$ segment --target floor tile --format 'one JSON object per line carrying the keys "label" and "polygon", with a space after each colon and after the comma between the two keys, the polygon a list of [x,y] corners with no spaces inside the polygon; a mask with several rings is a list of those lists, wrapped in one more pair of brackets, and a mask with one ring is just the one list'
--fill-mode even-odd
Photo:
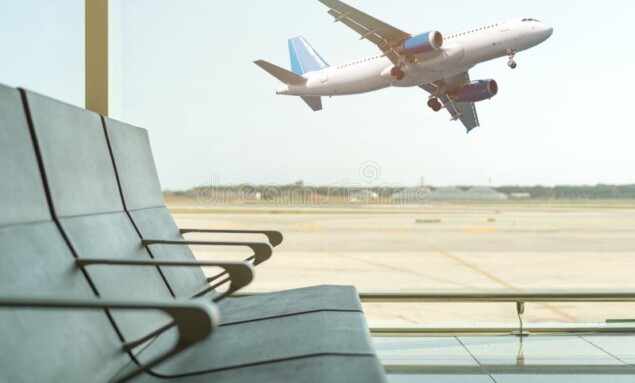
{"label": "floor tile", "polygon": [[503,337],[459,337],[461,341],[481,365],[498,365],[522,367],[527,366],[560,366],[567,368],[578,366],[588,368],[588,366],[623,366],[623,363],[577,336],[533,336],[522,338],[522,348],[521,344],[521,338],[507,336]]}
{"label": "floor tile", "polygon": [[487,375],[445,375],[433,374],[411,375],[404,374],[406,375],[388,375],[388,382],[391,383],[460,383],[493,383],[494,381]]}
{"label": "floor tile", "polygon": [[635,383],[635,375],[599,375],[589,374],[579,375],[575,374],[570,375],[560,374],[549,375],[543,374],[535,374],[531,375],[521,374],[497,374],[492,376],[497,383],[580,383]]}
{"label": "floor tile", "polygon": [[595,335],[583,336],[583,338],[623,361],[625,363],[634,365],[635,370],[635,335],[622,335],[618,334],[616,335]]}
{"label": "floor tile", "polygon": [[441,367],[450,366],[468,366],[475,367],[479,366],[455,337],[377,337],[373,339],[379,357],[384,365],[397,366],[437,366]]}

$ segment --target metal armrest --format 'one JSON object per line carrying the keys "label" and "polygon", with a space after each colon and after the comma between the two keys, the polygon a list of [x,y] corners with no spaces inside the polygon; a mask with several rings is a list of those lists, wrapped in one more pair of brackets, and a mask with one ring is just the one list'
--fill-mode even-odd
{"label": "metal armrest", "polygon": [[212,229],[180,229],[181,234],[192,233],[214,233],[237,234],[262,234],[266,236],[268,240],[272,247],[276,247],[283,242],[283,237],[282,233],[277,231],[257,230],[234,230]]}
{"label": "metal armrest", "polygon": [[[33,308],[56,309],[111,309],[134,310],[158,310],[164,312],[172,317],[173,323],[178,329],[179,337],[174,347],[170,350],[130,372],[118,377],[113,381],[124,382],[134,377],[192,345],[207,338],[212,332],[214,327],[219,324],[219,316],[217,307],[213,304],[200,301],[167,301],[88,299],[69,299],[61,297],[0,297],[0,308]],[[130,351],[129,345],[124,345],[124,351]],[[141,344],[137,340],[134,344]]]}
{"label": "metal armrest", "polygon": [[205,261],[174,261],[152,260],[136,260],[114,259],[89,259],[85,258],[76,260],[76,265],[80,268],[99,265],[104,266],[142,266],[146,267],[150,266],[167,267],[220,267],[226,271],[220,275],[228,274],[229,277],[206,289],[205,293],[214,289],[227,282],[231,282],[227,291],[214,297],[213,301],[217,302],[246,286],[253,281],[254,275],[254,268],[250,263],[244,262],[227,262]]}
{"label": "metal armrest", "polygon": [[185,245],[208,246],[224,246],[247,247],[251,248],[254,252],[254,255],[247,260],[254,259],[254,265],[257,265],[265,261],[270,258],[273,252],[272,246],[268,243],[256,242],[242,242],[220,241],[200,241],[178,240],[145,239],[141,241],[144,246],[157,245]]}

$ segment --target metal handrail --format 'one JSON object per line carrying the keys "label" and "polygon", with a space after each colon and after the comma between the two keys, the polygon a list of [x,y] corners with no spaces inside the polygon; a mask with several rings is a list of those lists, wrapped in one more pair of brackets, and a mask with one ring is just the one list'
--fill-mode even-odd
{"label": "metal handrail", "polygon": [[[445,303],[460,302],[515,303],[520,326],[470,326],[450,327],[428,326],[407,326],[371,327],[371,332],[375,335],[400,335],[409,334],[413,335],[459,333],[510,333],[520,336],[530,335],[527,329],[533,332],[542,333],[562,333],[635,332],[635,326],[586,325],[582,326],[524,326],[523,317],[526,302],[635,302],[635,291],[593,291],[583,292],[553,291],[528,291],[522,292],[482,291],[480,292],[365,292],[359,293],[360,300],[364,303]],[[244,292],[233,296],[247,296],[260,294]]]}
{"label": "metal handrail", "polygon": [[[461,302],[635,302],[635,291],[600,291],[578,292],[556,291],[534,291],[516,292],[494,291],[481,291],[479,292],[364,292],[359,293],[360,301],[367,303],[438,303]],[[259,295],[263,292],[242,292],[232,295],[235,297]]]}
{"label": "metal handrail", "polygon": [[549,333],[634,332],[635,327],[615,326],[589,326],[582,328],[574,326],[569,328],[557,327],[547,327],[537,328],[533,326],[528,330],[523,321],[523,315],[525,311],[525,302],[635,302],[635,291],[627,292],[620,291],[590,292],[540,291],[529,291],[527,292],[505,292],[445,293],[441,292],[429,293],[360,293],[360,300],[367,303],[376,302],[403,303],[444,302],[501,302],[516,303],[516,311],[519,322],[517,329],[510,331],[509,327],[504,326],[496,328],[478,327],[454,327],[433,329],[424,327],[414,328],[372,328],[371,332],[376,335],[401,334],[419,335],[437,333],[509,333],[519,336],[527,336],[531,332]]}
{"label": "metal handrail", "polygon": [[581,292],[547,291],[507,292],[493,291],[488,292],[476,292],[472,293],[452,292],[435,292],[429,293],[407,292],[381,293],[360,293],[359,295],[362,302],[372,303],[376,302],[393,303],[415,303],[434,302],[438,303],[449,302],[558,302],[635,302],[635,291],[622,292]]}
{"label": "metal handrail", "polygon": [[539,334],[581,334],[604,333],[631,333],[635,332],[635,325],[594,323],[590,324],[574,323],[576,324],[533,324],[525,325],[521,334],[517,325],[508,324],[488,325],[479,324],[471,325],[455,325],[451,326],[435,325],[370,325],[370,331],[373,336],[391,337],[391,336],[458,335],[507,335],[512,334],[516,335]]}

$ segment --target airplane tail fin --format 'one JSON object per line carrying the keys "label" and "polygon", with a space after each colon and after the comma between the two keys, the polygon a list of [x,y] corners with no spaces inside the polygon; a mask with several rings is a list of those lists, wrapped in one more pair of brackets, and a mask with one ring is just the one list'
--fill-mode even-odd
{"label": "airplane tail fin", "polygon": [[258,60],[254,62],[254,63],[282,82],[289,85],[304,85],[308,80],[308,79],[282,68],[263,60]]}
{"label": "airplane tail fin", "polygon": [[[288,40],[292,72],[263,60],[257,60],[254,63],[285,84],[290,85],[305,85],[309,79],[302,76],[305,73],[324,69],[329,66],[302,36]],[[322,99],[318,96],[301,96],[301,99],[314,111],[318,111],[322,110]]]}
{"label": "airplane tail fin", "polygon": [[303,37],[299,36],[288,40],[289,51],[291,63],[292,72],[300,76],[308,72],[315,71],[327,68],[329,66],[325,61]]}

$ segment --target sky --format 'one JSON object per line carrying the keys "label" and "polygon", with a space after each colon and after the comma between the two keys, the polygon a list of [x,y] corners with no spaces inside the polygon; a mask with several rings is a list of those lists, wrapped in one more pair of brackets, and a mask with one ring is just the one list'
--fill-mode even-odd
{"label": "sky", "polygon": [[[470,73],[473,80],[494,78],[501,89],[494,99],[477,104],[481,126],[468,135],[459,123],[450,122],[447,113],[434,113],[426,106],[427,94],[418,88],[405,89],[391,88],[363,95],[324,99],[324,111],[313,113],[300,99],[274,95],[279,82],[251,62],[260,58],[288,68],[287,38],[303,35],[330,65],[378,52],[376,48],[343,25],[335,23],[318,0],[112,0],[111,19],[113,117],[148,129],[163,188],[177,190],[211,183],[289,184],[302,179],[307,184],[416,185],[423,179],[430,185],[502,185],[635,183],[635,125],[631,116],[635,55],[632,45],[635,2],[574,0],[457,0],[435,1],[407,0],[349,0],[349,4],[412,34],[436,29],[444,34],[511,17],[534,17],[555,27],[553,36],[544,44],[517,55],[518,69],[511,71],[503,58],[476,66]],[[84,102],[84,0],[0,0],[0,84],[24,87],[81,106]],[[378,173],[369,180],[361,173],[369,163]]]}

